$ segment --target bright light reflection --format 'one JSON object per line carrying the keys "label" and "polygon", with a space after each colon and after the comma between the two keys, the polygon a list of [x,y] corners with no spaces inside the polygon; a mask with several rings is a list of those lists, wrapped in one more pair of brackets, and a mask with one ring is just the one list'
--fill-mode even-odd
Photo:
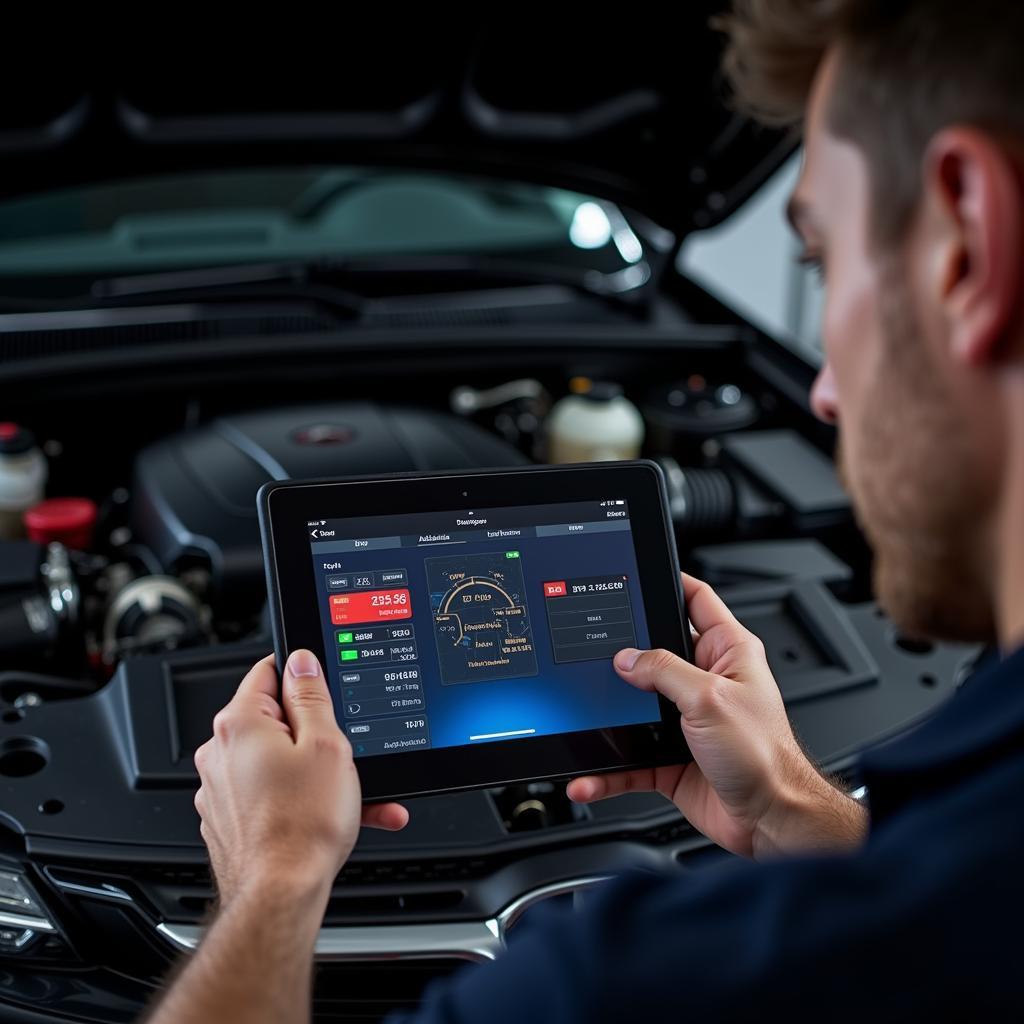
{"label": "bright light reflection", "polygon": [[612,228],[608,217],[600,205],[594,202],[583,202],[576,208],[569,231],[570,241],[581,249],[596,249],[608,244],[612,236]]}

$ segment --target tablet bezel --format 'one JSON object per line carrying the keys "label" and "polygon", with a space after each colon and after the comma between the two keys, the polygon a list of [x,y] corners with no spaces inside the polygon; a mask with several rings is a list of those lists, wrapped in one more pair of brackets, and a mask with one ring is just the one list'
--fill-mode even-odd
{"label": "tablet bezel", "polygon": [[[410,473],[267,483],[257,496],[274,642],[279,674],[290,650],[308,647],[326,664],[314,569],[306,524],[312,517],[337,518],[519,506],[597,500],[610,493],[627,499],[651,647],[669,649],[692,661],[693,655],[674,537],[663,476],[657,464],[645,461]],[[365,801],[376,801],[553,778],[678,763],[692,759],[682,735],[679,713],[674,704],[659,696],[660,722],[382,755],[356,759]]]}

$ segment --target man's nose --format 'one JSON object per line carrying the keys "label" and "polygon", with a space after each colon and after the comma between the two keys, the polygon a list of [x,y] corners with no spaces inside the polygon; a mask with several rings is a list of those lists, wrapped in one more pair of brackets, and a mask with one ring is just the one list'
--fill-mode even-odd
{"label": "man's nose", "polygon": [[813,412],[820,420],[831,425],[835,425],[838,419],[839,409],[834,377],[830,363],[824,362],[813,384],[810,395],[810,404]]}

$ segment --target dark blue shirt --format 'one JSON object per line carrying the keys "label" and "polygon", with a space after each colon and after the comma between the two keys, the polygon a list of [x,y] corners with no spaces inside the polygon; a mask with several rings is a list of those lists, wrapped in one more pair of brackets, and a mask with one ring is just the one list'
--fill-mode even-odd
{"label": "dark blue shirt", "polygon": [[857,853],[790,857],[759,864],[738,859],[693,875],[628,874],[602,888],[580,913],[552,911],[493,964],[470,968],[430,986],[415,1021],[428,1024],[636,1021],[753,1021],[1024,1020],[1024,651],[978,673],[937,714],[900,739],[866,752],[860,763],[872,813],[869,837]]}

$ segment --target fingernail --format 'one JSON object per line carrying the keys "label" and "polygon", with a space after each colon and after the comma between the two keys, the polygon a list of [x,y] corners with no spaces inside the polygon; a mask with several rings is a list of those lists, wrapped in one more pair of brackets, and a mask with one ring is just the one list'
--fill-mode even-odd
{"label": "fingernail", "polygon": [[617,666],[624,671],[631,671],[634,667],[636,662],[643,651],[632,648],[626,648],[618,652],[615,657],[615,662]]}
{"label": "fingernail", "polygon": [[318,660],[311,651],[300,649],[293,652],[288,659],[287,668],[293,677],[299,678],[304,677],[316,677],[320,675],[320,668]]}

